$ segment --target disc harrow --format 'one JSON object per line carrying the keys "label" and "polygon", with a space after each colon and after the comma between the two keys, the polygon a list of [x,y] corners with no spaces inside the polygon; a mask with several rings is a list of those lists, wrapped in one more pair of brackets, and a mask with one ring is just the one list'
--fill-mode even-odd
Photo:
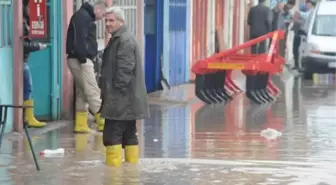
{"label": "disc harrow", "polygon": [[[192,72],[196,75],[195,82],[195,93],[198,98],[207,104],[212,104],[223,103],[232,100],[235,96],[243,91],[234,81],[232,78],[232,70],[241,70],[246,76],[246,88],[245,93],[247,98],[253,102],[259,104],[269,103],[275,101],[277,97],[281,92],[271,81],[271,76],[282,71],[285,60],[279,54],[279,41],[284,38],[284,31],[275,31],[242,44],[221,52],[216,53],[209,57],[198,61],[192,66]],[[241,52],[241,51],[266,40],[271,38],[271,43],[269,47],[269,51],[266,53],[247,54]]]}

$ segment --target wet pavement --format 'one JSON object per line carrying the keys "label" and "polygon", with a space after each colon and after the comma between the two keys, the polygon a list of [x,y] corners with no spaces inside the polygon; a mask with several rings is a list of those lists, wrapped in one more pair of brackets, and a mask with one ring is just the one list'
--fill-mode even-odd
{"label": "wet pavement", "polygon": [[[122,168],[107,168],[104,164],[104,148],[102,144],[102,137],[100,133],[81,134],[73,135],[71,125],[34,137],[34,145],[37,151],[53,148],[65,148],[66,152],[64,157],[52,158],[39,158],[42,172],[36,172],[27,141],[23,138],[12,137],[3,141],[0,156],[0,185],[112,185],[116,184],[131,185],[204,185],[218,184],[237,185],[336,185],[336,96],[335,83],[314,84],[310,81],[305,81],[288,74],[281,78],[277,76],[274,81],[282,90],[282,95],[276,103],[261,106],[250,104],[243,94],[226,105],[205,106],[193,96],[193,85],[189,84],[161,94],[156,93],[150,96],[156,97],[151,102],[151,118],[143,121],[138,126],[140,145],[141,159],[138,166],[125,164]],[[260,136],[260,131],[267,128],[272,128],[282,133],[281,137],[270,142]]]}

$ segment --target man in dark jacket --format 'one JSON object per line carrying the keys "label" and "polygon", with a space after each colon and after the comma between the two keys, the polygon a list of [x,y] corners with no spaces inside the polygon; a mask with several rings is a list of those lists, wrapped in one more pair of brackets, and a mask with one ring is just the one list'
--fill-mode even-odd
{"label": "man in dark jacket", "polygon": [[77,132],[85,133],[89,132],[89,128],[87,122],[88,115],[87,104],[88,103],[90,109],[95,115],[97,126],[99,131],[102,131],[104,126],[104,121],[100,116],[99,110],[101,106],[100,90],[97,84],[95,76],[93,61],[97,54],[98,47],[96,35],[96,26],[95,21],[103,18],[105,13],[106,4],[104,1],[100,1],[92,5],[88,3],[84,3],[78,11],[74,13],[70,21],[67,33],[66,46],[66,52],[68,56],[68,66],[74,78],[76,89],[76,107],[75,126],[74,131]]}
{"label": "man in dark jacket", "polygon": [[[23,0],[23,33],[25,37],[23,43],[23,51],[24,59],[23,57],[24,65],[24,77],[23,81],[24,87],[24,105],[29,106],[33,106],[34,104],[32,97],[32,90],[33,88],[31,74],[28,62],[29,53],[41,50],[45,48],[46,46],[45,44],[34,42],[28,37],[29,35],[30,24],[29,17],[29,10],[28,8],[29,0]],[[41,122],[35,119],[34,112],[33,108],[27,108],[24,116],[26,121],[30,127],[37,127],[37,128],[46,126],[46,122]]]}
{"label": "man in dark jacket", "polygon": [[135,36],[129,32],[124,23],[125,19],[124,11],[118,7],[112,7],[107,10],[105,19],[106,23],[106,31],[112,35],[104,51],[101,75],[102,94],[103,100],[101,111],[102,117],[105,117],[105,125],[103,133],[103,141],[106,148],[106,164],[109,166],[120,166],[122,161],[122,148],[125,148],[125,162],[136,163],[138,160],[138,142],[136,124],[136,120],[147,118],[149,114],[147,95],[144,79],[144,74],[143,70],[141,52],[137,43]]}
{"label": "man in dark jacket", "polygon": [[[259,0],[259,4],[258,5],[251,8],[248,15],[248,24],[250,27],[250,39],[254,39],[258,37],[262,36],[272,31],[272,16],[271,9],[265,5],[264,6],[265,0]],[[252,46],[252,48],[251,52],[255,54],[258,53],[265,53],[266,51],[266,41],[262,42],[259,43],[259,44]]]}
{"label": "man in dark jacket", "polygon": [[281,2],[280,3],[279,2],[275,8],[273,8],[272,13],[272,31],[279,30],[279,29],[284,30],[285,28],[285,22],[284,18],[285,19],[283,15],[284,8],[284,4],[285,3]]}

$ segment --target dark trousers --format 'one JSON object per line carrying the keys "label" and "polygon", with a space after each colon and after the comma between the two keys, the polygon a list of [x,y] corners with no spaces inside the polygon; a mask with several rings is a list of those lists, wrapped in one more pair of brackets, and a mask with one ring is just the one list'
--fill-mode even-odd
{"label": "dark trousers", "polygon": [[[279,54],[281,57],[285,57],[286,42],[285,40],[279,40],[278,45],[279,49],[278,47]],[[269,50],[272,44],[272,40],[270,40],[269,46]]]}
{"label": "dark trousers", "polygon": [[[266,41],[262,41],[264,42],[259,42],[259,43],[252,46],[251,49],[251,53],[253,54],[266,53]],[[259,37],[260,36],[251,36],[251,40],[252,40]]]}
{"label": "dark trousers", "polygon": [[138,139],[136,134],[137,132],[136,124],[136,120],[112,120],[106,119],[104,128],[103,133],[103,140],[104,146],[118,145],[122,144],[123,146],[128,145],[138,145]]}
{"label": "dark trousers", "polygon": [[[268,78],[268,74],[260,74],[256,75],[247,75],[246,78],[246,90],[249,91],[254,91],[264,89],[266,89]],[[266,53],[266,41],[262,41],[264,42],[260,42],[257,44],[252,46],[251,49],[251,53],[253,54],[257,54]],[[251,36],[251,40],[256,38],[260,36]]]}
{"label": "dark trousers", "polygon": [[293,41],[293,53],[295,64],[295,68],[299,68],[300,67],[299,62],[299,50],[301,42],[301,38],[299,34],[295,34]]}
{"label": "dark trousers", "polygon": [[286,41],[284,40],[280,40],[279,43],[279,55],[283,57],[285,57],[286,43]]}

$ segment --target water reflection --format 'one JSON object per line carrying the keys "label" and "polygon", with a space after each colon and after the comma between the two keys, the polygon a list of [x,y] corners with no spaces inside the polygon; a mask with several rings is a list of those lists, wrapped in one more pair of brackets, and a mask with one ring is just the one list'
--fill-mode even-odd
{"label": "water reflection", "polygon": [[162,135],[163,119],[162,119],[165,113],[164,109],[162,109],[158,106],[151,106],[150,109],[151,117],[148,119],[143,121],[142,125],[143,129],[142,139],[143,145],[146,150],[143,150],[143,154],[141,154],[145,157],[152,158],[163,157],[163,144]]}
{"label": "water reflection", "polygon": [[[66,155],[62,158],[39,158],[42,169],[41,173],[36,173],[35,168],[26,139],[18,137],[11,140],[4,140],[0,155],[0,184],[8,185],[15,184],[35,185],[40,184],[57,185],[122,184],[133,185],[169,184],[180,185],[237,184],[241,183],[260,184],[287,184],[300,182],[306,185],[307,176],[310,182],[317,184],[335,176],[336,153],[335,100],[335,86],[318,86],[290,76],[284,79],[279,78],[273,79],[283,93],[277,102],[263,106],[250,104],[243,94],[226,105],[205,106],[199,102],[176,106],[151,105],[150,109],[152,117],[138,124],[138,134],[140,143],[141,159],[138,166],[124,164],[122,168],[107,168],[104,164],[104,157],[105,151],[102,141],[102,133],[78,134],[72,134],[72,128],[66,128],[33,138],[33,142],[37,151],[62,147],[66,149]],[[284,133],[282,137],[275,141],[270,142],[260,137],[259,132],[266,128],[272,128]]]}
{"label": "water reflection", "polygon": [[[281,129],[284,123],[283,119],[276,118],[272,113],[271,106],[263,106],[249,105],[243,95],[225,106],[221,105],[217,106],[204,106],[196,112],[195,131],[195,139],[193,142],[193,157],[198,158],[238,159],[272,159],[277,158],[266,153],[268,149],[264,141],[264,139],[259,136],[260,131],[265,128]],[[271,147],[275,147],[274,143]]]}
{"label": "water reflection", "polygon": [[142,137],[144,138],[144,147],[147,148],[144,152],[144,157],[184,157],[188,157],[190,148],[190,115],[189,106],[183,106],[169,107],[170,108],[159,106],[151,106],[151,114],[152,116],[148,119],[143,121],[143,124],[142,124],[144,132]]}
{"label": "water reflection", "polygon": [[[313,91],[310,90],[311,86],[308,82],[304,82],[299,78],[295,78],[288,75],[285,79],[275,78],[275,82],[284,93],[274,104],[262,105],[254,105],[247,102],[244,96],[238,97],[233,101],[225,106],[221,105],[209,106],[206,105],[198,109],[195,114],[195,134],[193,142],[193,151],[192,156],[196,158],[247,159],[289,160],[296,159],[303,159],[308,160],[311,154],[308,150],[312,150],[310,141],[315,140],[312,135],[307,135],[310,125],[308,119],[311,117],[313,108],[314,115],[325,113],[317,119],[320,122],[326,121],[329,116],[330,123],[333,118],[331,115],[336,115],[326,111],[333,111],[336,103],[331,103],[330,108],[326,108],[323,102],[327,100],[335,99],[335,95],[330,95],[331,90],[335,94],[334,86],[327,89],[323,89],[324,94],[314,99],[313,97],[314,91],[321,92],[321,90],[313,86]],[[272,128],[284,133],[283,137],[275,142],[270,143],[259,136],[260,131],[267,128]],[[308,99],[315,102],[313,104],[307,105],[303,99]]]}

